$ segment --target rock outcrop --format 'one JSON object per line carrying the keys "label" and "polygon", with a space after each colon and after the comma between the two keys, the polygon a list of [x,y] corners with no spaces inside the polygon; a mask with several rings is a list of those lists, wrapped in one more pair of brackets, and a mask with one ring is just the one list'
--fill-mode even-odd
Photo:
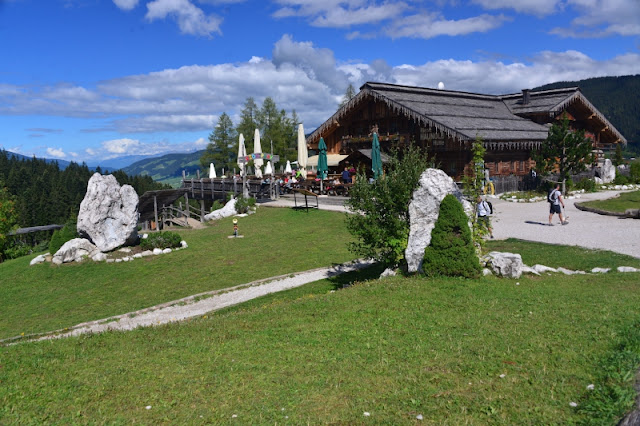
{"label": "rock outcrop", "polygon": [[[510,278],[519,278],[522,274],[524,265],[520,254],[492,251],[482,258],[486,262],[486,266],[491,269],[495,275]],[[535,267],[530,269],[535,270]]]}
{"label": "rock outcrop", "polygon": [[601,168],[601,178],[604,184],[611,183],[615,180],[616,174],[616,168],[612,163],[610,159],[605,159],[603,166]]}
{"label": "rock outcrop", "polygon": [[59,265],[63,263],[74,262],[79,262],[87,258],[97,261],[105,260],[105,255],[93,244],[89,240],[81,238],[75,238],[65,243],[53,256],[52,263]]}
{"label": "rock outcrop", "polygon": [[236,201],[235,197],[225,204],[225,206],[220,209],[214,211],[204,216],[205,221],[216,220],[234,215],[237,213],[235,207]]}
{"label": "rock outcrop", "polygon": [[139,199],[134,189],[129,185],[120,186],[113,175],[103,176],[96,172],[89,180],[85,197],[80,206],[77,223],[77,230],[81,236],[85,236],[103,252],[107,252],[126,244],[135,244],[137,240],[138,203]]}
{"label": "rock outcrop", "polygon": [[444,171],[437,169],[428,169],[420,176],[419,186],[414,192],[409,206],[410,230],[408,244],[405,254],[409,272],[418,272],[421,268],[425,248],[431,243],[431,233],[439,214],[440,204],[447,194],[453,194],[462,204],[464,209],[468,216],[473,215],[473,207],[463,196],[455,183]]}

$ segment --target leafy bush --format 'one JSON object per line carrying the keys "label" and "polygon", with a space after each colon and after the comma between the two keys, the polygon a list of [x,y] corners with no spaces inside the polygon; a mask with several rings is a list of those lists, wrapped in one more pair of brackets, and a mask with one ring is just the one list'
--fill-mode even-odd
{"label": "leafy bush", "polygon": [[582,179],[582,180],[578,182],[575,186],[575,188],[580,190],[584,190],[587,192],[595,192],[596,190],[596,184],[594,180],[590,179]]}
{"label": "leafy bush", "polygon": [[11,245],[5,249],[4,254],[4,259],[14,259],[20,257],[25,256],[32,253],[32,249],[30,245],[20,242]]}
{"label": "leafy bush", "polygon": [[146,239],[142,239],[140,245],[143,250],[151,250],[155,248],[161,248],[159,249],[169,248],[173,248],[180,247],[182,239],[179,234],[172,232],[167,231],[165,232],[161,232],[149,234]]}
{"label": "leafy bush", "polygon": [[237,198],[235,206],[237,213],[241,214],[246,213],[248,213],[249,210],[255,206],[256,202],[255,198],[250,197],[248,198],[244,198],[244,196],[240,195]]}
{"label": "leafy bush", "polygon": [[211,210],[212,211],[218,210],[224,207],[224,203],[223,203],[219,200],[215,200],[212,205]]}
{"label": "leafy bush", "polygon": [[627,176],[617,173],[615,178],[613,182],[616,185],[624,185],[629,183],[629,179]]}
{"label": "leafy bush", "polygon": [[632,182],[640,184],[640,161],[636,161],[630,164],[630,179]]}
{"label": "leafy bush", "polygon": [[350,211],[364,213],[348,215],[346,221],[348,230],[357,240],[349,245],[350,251],[360,256],[371,258],[387,266],[396,265],[404,259],[404,251],[407,245],[409,233],[409,222],[408,207],[421,175],[430,165],[425,154],[415,147],[411,146],[400,160],[398,152],[393,153],[389,162],[385,166],[385,174],[370,184],[364,172],[358,172],[354,185],[350,190],[351,198],[345,203]]}
{"label": "leafy bush", "polygon": [[54,231],[49,244],[49,251],[52,255],[56,253],[66,242],[78,237],[77,229],[77,225],[75,221],[70,220],[66,223],[62,229]]}
{"label": "leafy bush", "polygon": [[423,271],[428,276],[459,276],[469,278],[479,277],[481,269],[473,243],[471,231],[468,224],[468,218],[464,211],[462,206],[455,196],[448,194],[443,200],[440,206],[440,212],[431,235],[431,243],[425,250],[425,255],[423,261]]}

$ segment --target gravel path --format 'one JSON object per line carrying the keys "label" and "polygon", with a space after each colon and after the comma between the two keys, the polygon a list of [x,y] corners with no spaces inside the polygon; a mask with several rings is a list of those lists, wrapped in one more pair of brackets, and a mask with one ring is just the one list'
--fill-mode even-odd
{"label": "gravel path", "polygon": [[88,333],[96,333],[111,330],[130,330],[140,327],[151,326],[188,319],[214,311],[272,293],[295,288],[306,284],[370,266],[373,262],[367,261],[356,261],[352,263],[323,268],[262,280],[232,288],[203,293],[149,308],[139,311],[77,325],[68,330],[55,332],[32,340],[46,340],[56,338],[75,336]]}
{"label": "gravel path", "polygon": [[545,200],[533,203],[517,203],[496,199],[490,199],[493,205],[494,211],[492,221],[495,239],[515,238],[548,243],[579,246],[592,249],[603,249],[640,258],[640,220],[602,215],[578,210],[573,203],[592,200],[612,198],[621,191],[605,191],[594,193],[581,194],[580,198],[565,200],[565,213],[569,218],[569,225],[562,226],[556,214],[553,219],[554,226],[548,226],[549,205]]}

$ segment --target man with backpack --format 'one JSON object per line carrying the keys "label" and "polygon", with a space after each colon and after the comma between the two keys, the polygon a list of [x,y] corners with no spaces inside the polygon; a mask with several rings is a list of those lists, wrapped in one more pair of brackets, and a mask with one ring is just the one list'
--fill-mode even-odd
{"label": "man with backpack", "polygon": [[481,197],[478,195],[476,209],[478,218],[478,222],[480,226],[485,228],[490,234],[490,238],[494,238],[490,224],[490,220],[489,216],[493,213],[491,203],[487,201],[483,201]]}
{"label": "man with backpack", "polygon": [[552,220],[553,214],[556,213],[558,214],[562,225],[566,225],[568,223],[565,219],[561,210],[560,206],[561,204],[563,209],[565,207],[560,189],[560,185],[558,182],[553,189],[549,192],[547,200],[550,204],[549,222],[548,225],[553,227]]}

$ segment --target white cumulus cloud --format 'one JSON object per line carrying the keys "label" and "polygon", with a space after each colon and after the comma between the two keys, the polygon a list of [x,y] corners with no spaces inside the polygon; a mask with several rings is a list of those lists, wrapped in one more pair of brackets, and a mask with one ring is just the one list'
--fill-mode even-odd
{"label": "white cumulus cloud", "polygon": [[49,147],[46,149],[46,153],[51,157],[56,158],[64,158],[67,156],[61,148],[53,148]]}
{"label": "white cumulus cloud", "polygon": [[222,19],[214,15],[206,15],[203,11],[188,0],[155,0],[147,3],[147,10],[146,19],[152,21],[159,19],[165,19],[168,15],[177,20],[181,32],[185,34],[210,36],[214,33],[222,34],[220,27]]}
{"label": "white cumulus cloud", "polygon": [[119,8],[126,11],[131,10],[136,7],[139,1],[140,0],[113,0],[114,4]]}

